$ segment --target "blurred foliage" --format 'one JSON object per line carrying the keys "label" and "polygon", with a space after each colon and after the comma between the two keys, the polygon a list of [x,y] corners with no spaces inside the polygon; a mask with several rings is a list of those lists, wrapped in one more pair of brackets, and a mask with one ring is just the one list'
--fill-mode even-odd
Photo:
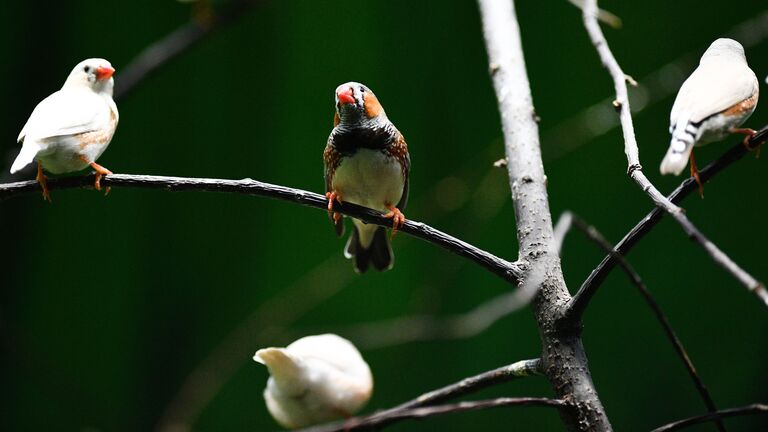
{"label": "blurred foliage", "polygon": [[[116,189],[106,198],[92,191],[54,191],[52,206],[33,195],[0,204],[0,225],[5,246],[0,295],[1,430],[153,430],[186,377],[251,316],[252,323],[236,339],[237,354],[223,355],[236,371],[199,415],[194,430],[277,430],[261,399],[267,371],[249,359],[256,348],[287,343],[285,332],[269,331],[270,323],[291,318],[293,303],[306,305],[288,331],[292,336],[330,330],[343,334],[348,325],[407,315],[461,313],[511,288],[495,277],[445,251],[402,234],[395,238],[396,267],[388,273],[355,276],[324,213],[290,204],[243,196]],[[498,114],[489,78],[476,5],[471,1],[264,1],[247,15],[175,59],[119,103],[121,122],[112,144],[99,162],[116,172],[227,178],[246,177],[323,192],[321,153],[332,124],[334,87],[352,79],[370,85],[408,141],[413,162],[410,205],[405,213],[509,259],[516,258],[514,219],[505,173],[490,166],[503,153]],[[169,0],[34,2],[15,1],[0,3],[0,49],[6,65],[0,70],[3,166],[7,168],[17,152],[16,135],[36,103],[60,86],[72,66],[85,57],[104,56],[120,71],[140,50],[190,20],[191,6]],[[669,315],[719,406],[727,407],[768,400],[766,309],[688,240],[673,222],[665,221],[628,256]],[[704,410],[693,386],[643,301],[621,273],[613,272],[586,315],[584,339],[595,383],[614,427],[619,430],[645,430]],[[564,1],[517,2],[528,69],[542,133],[612,94],[612,86],[584,32],[579,11]],[[503,319],[474,339],[413,343],[363,352],[374,372],[377,387],[368,409],[388,407],[443,384],[539,353],[541,344],[529,309]],[[631,2],[603,1],[600,6],[623,18],[622,30],[606,29],[608,39],[623,68],[638,79],[688,52],[700,53],[729,28],[766,10],[764,0],[733,0],[721,8],[692,0]],[[621,133],[616,129],[567,153],[557,151],[565,142],[543,142],[553,216],[571,208],[616,241],[651,208],[651,203],[626,176]],[[683,204],[694,222],[748,271],[767,281],[762,216],[768,208],[762,186],[768,179],[765,159],[746,158],[706,187],[706,200],[692,197]],[[557,413],[534,409],[502,409],[399,424],[390,430],[490,430],[515,425],[518,430],[560,430]],[[657,167],[668,143],[667,127],[671,96],[636,115],[637,134],[646,171],[662,190],[671,190],[681,179],[659,177]],[[573,232],[565,242],[562,265],[572,292],[603,255]],[[477,397],[553,394],[544,378],[531,378],[482,392]],[[768,40],[747,49],[747,58],[762,80],[768,71]],[[701,166],[719,155],[726,145],[714,144],[696,152]],[[732,420],[733,430],[765,429],[765,419]],[[765,107],[759,107],[748,124],[757,128],[768,122]],[[289,297],[277,307],[262,305],[277,296]],[[13,180],[2,168],[2,181]],[[304,277],[321,267],[318,277]]]}

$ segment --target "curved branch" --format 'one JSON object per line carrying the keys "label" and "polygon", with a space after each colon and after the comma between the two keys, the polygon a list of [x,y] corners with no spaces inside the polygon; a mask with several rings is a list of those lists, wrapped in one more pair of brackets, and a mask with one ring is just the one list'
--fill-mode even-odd
{"label": "curved branch", "polygon": [[[563,233],[567,232],[568,228],[572,225],[578,228],[586,237],[612,256],[618,261],[620,266],[632,283],[638,290],[654,313],[657,319],[662,326],[666,335],[686,369],[709,412],[712,413],[718,411],[715,403],[693,364],[688,354],[667,317],[639,275],[624,257],[617,252],[614,247],[594,226],[590,225],[578,216],[570,212],[565,212],[561,217],[557,225],[562,227]],[[724,424],[718,418],[716,422],[718,430],[722,432],[726,431]]]}
{"label": "curved branch", "polygon": [[[250,179],[235,180],[120,174],[112,174],[102,178],[101,185],[105,187],[130,187],[179,191],[224,192],[268,197],[296,203],[320,209],[327,210],[327,199],[322,195],[304,190],[266,183]],[[456,254],[472,261],[510,283],[517,284],[521,278],[525,269],[525,263],[507,261],[461,240],[440,231],[424,223],[408,220],[400,231],[440,246]],[[393,223],[379,212],[349,203],[334,205],[334,210],[369,223],[389,227]],[[39,185],[35,180],[0,184],[0,201],[26,194],[39,192]],[[79,176],[48,179],[48,187],[52,190],[92,187],[95,179],[94,174]]]}
{"label": "curved branch", "polygon": [[[610,253],[602,261],[590,274],[573,297],[566,312],[565,317],[571,316],[574,320],[581,316],[599,287],[604,281],[610,272],[619,261]],[[624,256],[646,235],[655,227],[664,215],[664,210],[657,207],[652,210],[626,234],[622,240],[616,244],[615,248],[618,253]],[[747,153],[747,148],[739,141],[719,158],[700,171],[700,179],[704,184],[733,163],[739,160]],[[698,188],[694,178],[687,178],[667,198],[677,204]],[[750,139],[749,144],[750,148],[755,148],[768,139],[768,125]],[[752,291],[768,306],[768,293],[764,286],[758,286]]]}
{"label": "curved branch", "polygon": [[[679,207],[659,192],[642,171],[629,103],[626,82],[631,79],[623,71],[611,51],[603,34],[597,19],[597,0],[585,0],[583,10],[583,21],[592,43],[595,47],[604,66],[609,72],[614,83],[617,99],[613,102],[619,113],[624,139],[624,147],[629,166],[628,174],[656,204],[670,214],[681,226],[686,234],[706,251],[714,261],[729,273],[749,290],[758,294],[765,291],[764,285],[741,268],[696,228]],[[577,294],[570,302],[566,314],[560,324],[564,326],[577,324],[587,304]],[[768,297],[761,297],[768,306]]]}
{"label": "curved branch", "polygon": [[198,20],[194,19],[180,27],[164,38],[146,47],[117,77],[115,81],[114,99],[118,100],[133,90],[136,85],[159,68],[201,40],[207,35],[234,21],[259,2],[258,0],[233,0],[218,13],[212,12],[211,16]]}
{"label": "curved branch", "polygon": [[341,432],[377,429],[387,425],[407,419],[420,419],[432,416],[493,408],[516,406],[549,407],[563,409],[571,406],[566,401],[558,399],[537,398],[529,397],[520,397],[516,398],[502,398],[487,400],[475,401],[400,410],[387,413],[375,414],[367,417],[357,418],[352,418],[342,422],[299,430],[303,432]]}
{"label": "curved branch", "polygon": [[668,424],[655,429],[650,432],[669,432],[679,430],[694,425],[730,417],[761,414],[759,415],[764,415],[768,414],[768,405],[764,404],[753,404],[745,406],[721,410],[703,415],[685,419]]}

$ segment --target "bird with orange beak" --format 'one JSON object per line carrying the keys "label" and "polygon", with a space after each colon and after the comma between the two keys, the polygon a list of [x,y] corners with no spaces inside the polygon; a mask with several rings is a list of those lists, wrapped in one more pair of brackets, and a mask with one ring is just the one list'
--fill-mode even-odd
{"label": "bird with orange beak", "polygon": [[[329,213],[339,236],[343,235],[344,227],[341,214],[333,212],[335,202],[349,202],[383,212],[384,216],[393,220],[392,237],[405,221],[403,213],[408,198],[410,158],[404,137],[388,118],[377,98],[370,89],[360,83],[350,82],[338,86],[335,93],[336,110],[333,127],[324,152],[325,178]],[[344,252],[346,257],[352,259],[355,270],[364,274],[371,265],[380,272],[393,267],[394,256],[384,227],[365,223],[353,218],[354,230],[347,243]]]}
{"label": "bird with orange beak", "polygon": [[56,174],[79,171],[89,166],[96,170],[95,189],[100,190],[100,180],[103,175],[112,174],[109,170],[96,163],[97,158],[105,151],[113,136],[119,119],[117,108],[112,98],[114,82],[112,76],[115,70],[106,59],[92,58],[81,62],[72,70],[61,89],[55,92],[43,100],[36,106],[16,140],[23,143],[19,154],[12,165],[10,172],[14,174],[36,160],[38,162],[37,179],[41,186],[44,199],[51,200],[43,170]]}

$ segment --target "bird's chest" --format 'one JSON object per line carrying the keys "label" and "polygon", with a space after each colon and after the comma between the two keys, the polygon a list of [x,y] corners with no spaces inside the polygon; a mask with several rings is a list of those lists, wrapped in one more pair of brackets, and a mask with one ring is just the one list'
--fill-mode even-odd
{"label": "bird's chest", "polygon": [[352,155],[342,158],[333,176],[332,186],[341,196],[343,200],[382,211],[386,210],[388,206],[397,205],[402,196],[404,185],[404,178],[401,166],[397,159],[380,150],[366,149],[359,149]]}

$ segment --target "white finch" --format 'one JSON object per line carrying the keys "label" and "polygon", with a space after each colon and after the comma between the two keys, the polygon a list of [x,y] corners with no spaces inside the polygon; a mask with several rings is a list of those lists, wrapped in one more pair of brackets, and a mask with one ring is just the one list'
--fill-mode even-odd
{"label": "white finch", "polygon": [[743,48],[736,40],[722,38],[714,41],[702,56],[698,67],[683,84],[673,105],[670,117],[670,132],[672,136],[670,146],[660,166],[661,173],[680,175],[690,158],[691,166],[691,174],[700,183],[692,149],[696,146],[723,139],[730,133],[743,133],[748,135],[745,141],[754,134],[755,130],[738,128],[753,112],[757,104],[759,91],[757,77],[747,64]]}
{"label": "white finch", "polygon": [[350,416],[362,408],[371,396],[373,384],[372,376],[369,367],[352,343],[334,334],[324,334],[301,338],[284,348],[267,348],[258,350],[252,359],[267,366],[271,376],[268,381],[264,396],[269,412],[280,425],[287,428],[299,428]]}
{"label": "white finch", "polygon": [[114,82],[112,76],[115,70],[106,59],[92,58],[80,62],[70,73],[61,89],[47,97],[36,106],[16,140],[24,143],[10,170],[12,175],[35,160],[38,162],[37,179],[43,190],[44,199],[50,200],[43,169],[55,174],[79,171],[90,165],[96,172],[95,188],[100,191],[100,177],[112,173],[96,163],[96,159],[105,151],[113,136],[119,119],[117,108],[112,98]]}

